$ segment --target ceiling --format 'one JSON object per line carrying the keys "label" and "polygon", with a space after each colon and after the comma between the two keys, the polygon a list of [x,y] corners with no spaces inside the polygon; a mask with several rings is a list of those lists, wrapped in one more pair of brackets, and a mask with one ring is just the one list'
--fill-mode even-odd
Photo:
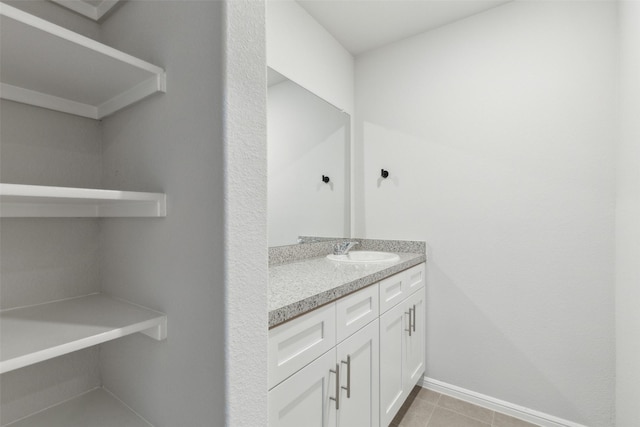
{"label": "ceiling", "polygon": [[509,2],[514,0],[297,0],[299,4],[339,41],[351,54],[356,55],[382,46],[453,22]]}

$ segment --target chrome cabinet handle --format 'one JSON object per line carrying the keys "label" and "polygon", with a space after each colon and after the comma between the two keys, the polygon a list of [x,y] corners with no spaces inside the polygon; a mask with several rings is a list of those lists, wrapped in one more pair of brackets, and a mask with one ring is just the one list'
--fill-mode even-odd
{"label": "chrome cabinet handle", "polygon": [[350,398],[350,393],[351,387],[350,382],[351,376],[350,371],[351,373],[351,360],[350,355],[347,355],[347,361],[342,361],[340,362],[347,365],[347,385],[346,387],[342,386],[341,388],[346,390],[347,392],[347,398]]}
{"label": "chrome cabinet handle", "polygon": [[334,400],[336,403],[336,410],[339,410],[340,392],[340,378],[339,369],[340,365],[336,363],[336,367],[335,371],[330,369],[330,373],[335,373],[336,375],[336,385],[335,389],[336,397],[329,397],[330,400]]}
{"label": "chrome cabinet handle", "polygon": [[405,312],[409,317],[409,328],[404,330],[409,332],[409,336],[413,335],[412,334],[412,308],[409,308],[409,312]]}
{"label": "chrome cabinet handle", "polygon": [[414,303],[413,308],[413,330],[415,333],[416,329],[416,306]]}

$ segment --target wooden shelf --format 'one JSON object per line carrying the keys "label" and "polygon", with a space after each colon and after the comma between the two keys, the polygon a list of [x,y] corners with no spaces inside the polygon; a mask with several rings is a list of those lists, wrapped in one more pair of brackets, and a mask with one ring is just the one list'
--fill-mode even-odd
{"label": "wooden shelf", "polygon": [[100,119],[158,92],[166,92],[165,71],[161,68],[5,4],[0,3],[0,98],[95,119]]}
{"label": "wooden shelf", "polygon": [[100,294],[94,294],[86,296],[21,308],[0,311],[0,373],[3,373],[135,333],[142,332],[157,340],[166,339],[166,318],[164,314]]}
{"label": "wooden shelf", "polygon": [[51,1],[96,21],[98,21],[118,3],[118,0],[95,0],[91,1],[79,0],[51,0]]}
{"label": "wooden shelf", "polygon": [[8,425],[12,427],[138,427],[151,427],[149,423],[136,414],[103,388],[98,388],[55,406]]}
{"label": "wooden shelf", "polygon": [[111,190],[42,186],[1,183],[0,188],[0,217],[162,217],[166,216],[166,195],[161,193],[132,192]]}

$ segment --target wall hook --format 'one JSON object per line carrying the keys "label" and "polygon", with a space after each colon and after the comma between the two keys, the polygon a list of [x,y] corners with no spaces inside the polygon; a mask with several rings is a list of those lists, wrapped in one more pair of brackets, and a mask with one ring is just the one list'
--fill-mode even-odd
{"label": "wall hook", "polygon": [[325,183],[329,183],[330,179],[328,176],[322,175],[322,181]]}
{"label": "wall hook", "polygon": [[381,169],[381,174],[382,178],[386,178],[385,179],[389,176],[389,172],[387,170]]}

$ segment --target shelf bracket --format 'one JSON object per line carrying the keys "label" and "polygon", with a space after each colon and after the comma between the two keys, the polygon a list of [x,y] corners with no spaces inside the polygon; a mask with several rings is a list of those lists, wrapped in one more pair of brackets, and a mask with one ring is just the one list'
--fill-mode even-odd
{"label": "shelf bracket", "polygon": [[166,315],[158,325],[148,329],[141,331],[140,332],[154,339],[154,340],[161,341],[167,339],[167,320]]}

